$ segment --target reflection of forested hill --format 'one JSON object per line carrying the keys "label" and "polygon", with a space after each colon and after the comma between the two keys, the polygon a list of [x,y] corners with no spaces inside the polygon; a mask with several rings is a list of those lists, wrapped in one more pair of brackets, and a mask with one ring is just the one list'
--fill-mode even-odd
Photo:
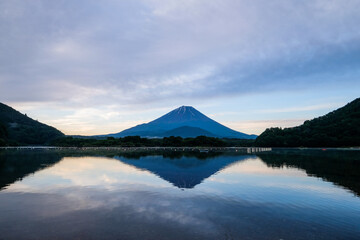
{"label": "reflection of forested hill", "polygon": [[297,168],[305,170],[308,175],[312,176],[319,177],[325,180],[344,187],[352,191],[360,197],[360,151],[332,151],[310,150],[306,150],[304,151],[290,151],[286,152],[282,151],[281,152],[261,153],[257,155],[269,166],[279,168],[285,166]]}
{"label": "reflection of forested hill", "polygon": [[27,175],[35,173],[35,172],[53,165],[61,160],[61,155],[55,152],[31,151],[6,151],[0,152],[0,190],[16,181],[23,179]]}
{"label": "reflection of forested hill", "polygon": [[179,188],[192,188],[201,183],[205,179],[216,173],[222,169],[235,162],[254,157],[254,156],[245,155],[241,156],[229,155],[223,155],[215,157],[205,158],[203,154],[204,159],[201,159],[194,156],[180,156],[177,158],[172,158],[164,156],[154,155],[156,156],[151,156],[141,157],[137,159],[133,158],[115,157],[122,162],[140,169],[149,171]]}

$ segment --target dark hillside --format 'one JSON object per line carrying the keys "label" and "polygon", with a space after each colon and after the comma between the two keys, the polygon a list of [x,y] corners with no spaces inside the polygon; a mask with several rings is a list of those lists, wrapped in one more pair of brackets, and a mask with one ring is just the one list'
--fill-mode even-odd
{"label": "dark hillside", "polygon": [[23,144],[27,145],[30,144],[41,145],[46,144],[59,137],[63,137],[65,135],[58,130],[45,124],[39,122],[30,118],[25,114],[23,114],[8,106],[4,104],[0,103],[0,145],[5,143],[8,144]]}
{"label": "dark hillside", "polygon": [[256,146],[287,147],[341,147],[360,146],[360,99],[359,97],[345,106],[327,114],[321,117],[316,118],[312,120],[305,121],[303,125],[297,127],[281,129],[282,128],[274,128],[266,129],[256,140]]}

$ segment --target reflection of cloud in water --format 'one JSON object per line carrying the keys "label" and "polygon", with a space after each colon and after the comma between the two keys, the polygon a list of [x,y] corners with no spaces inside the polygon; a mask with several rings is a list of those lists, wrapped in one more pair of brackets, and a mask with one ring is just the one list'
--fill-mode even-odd
{"label": "reflection of cloud in water", "polygon": [[[240,198],[236,199],[227,198],[223,196],[205,195],[194,195],[189,191],[173,193],[169,192],[159,192],[150,187],[145,190],[127,190],[111,191],[95,188],[73,187],[74,188],[59,189],[56,193],[44,194],[25,193],[21,194],[10,193],[3,199],[0,208],[1,213],[6,208],[9,214],[6,219],[0,217],[0,226],[4,226],[5,220],[8,225],[13,225],[11,233],[13,239],[21,237],[20,233],[26,231],[36,236],[40,239],[50,239],[56,237],[62,239],[76,238],[81,233],[83,238],[128,239],[179,239],[224,239],[227,234],[239,237],[239,239],[260,239],[267,235],[270,239],[291,238],[291,234],[302,234],[316,225],[319,236],[336,235],[336,228],[324,228],[328,222],[338,217],[336,209],[328,209],[329,215],[325,216],[321,214],[322,210],[317,208],[310,208],[295,201],[292,205],[288,206],[265,202],[248,201]],[[17,206],[11,203],[20,201],[27,199],[25,208],[20,211],[13,211]],[[354,209],[350,206],[341,209],[343,216],[353,213]],[[352,228],[356,226],[355,222],[346,223]],[[322,209],[327,209],[326,202]],[[108,236],[110,231],[114,236]],[[320,221],[324,225],[317,225]],[[286,231],[287,228],[293,231]],[[9,233],[5,232],[4,236]]]}
{"label": "reflection of cloud in water", "polygon": [[[316,229],[315,237],[335,236],[348,236],[345,229],[355,229],[359,219],[360,212],[357,198],[329,183],[313,177],[307,177],[302,170],[287,168],[272,168],[267,166],[256,157],[238,156],[220,156],[209,160],[193,160],[192,164],[178,159],[164,159],[155,157],[119,160],[101,157],[63,158],[61,162],[49,168],[41,170],[13,184],[7,189],[0,192],[0,213],[6,213],[6,217],[0,217],[0,238],[9,239],[23,239],[24,232],[39,239],[77,239],[191,239],[258,239],[266,236],[270,239],[291,239],[293,235],[302,236],[310,229]],[[194,188],[183,191],[165,181],[169,173],[179,169],[184,173],[189,172],[200,175],[201,183]]]}
{"label": "reflection of cloud in water", "polygon": [[[142,190],[136,191],[132,190],[110,191],[93,188],[74,187],[59,189],[53,193],[44,194],[30,193],[9,193],[9,206],[8,210],[18,215],[12,219],[10,215],[9,221],[17,221],[16,225],[21,225],[23,221],[27,221],[27,216],[32,216],[33,222],[27,225],[31,227],[43,231],[43,226],[38,226],[39,222],[50,228],[54,228],[54,226],[49,226],[48,222],[57,224],[60,223],[59,228],[65,232],[61,227],[62,223],[68,219],[76,218],[79,213],[82,223],[90,221],[86,217],[87,213],[91,213],[91,217],[96,221],[99,221],[98,229],[107,228],[106,224],[111,225],[116,224],[111,222],[105,223],[102,219],[104,214],[119,221],[124,221],[122,226],[116,227],[124,230],[128,226],[136,222],[140,221],[144,229],[150,230],[151,226],[155,230],[159,228],[175,228],[185,230],[189,232],[208,235],[212,235],[216,231],[216,227],[215,223],[205,217],[207,210],[207,206],[202,206],[190,198],[157,192],[152,189]],[[29,207],[27,207],[22,211],[11,211],[14,206],[10,203],[17,199],[22,200],[20,199],[27,198]],[[2,199],[3,204],[0,208],[2,212],[7,205]],[[80,226],[91,232],[86,225]],[[131,233],[135,236],[135,232]]]}
{"label": "reflection of cloud in water", "polygon": [[263,162],[262,162],[260,158],[256,157],[257,158],[247,159],[247,161],[243,161],[237,162],[231,165],[231,167],[226,168],[221,171],[222,174],[234,174],[232,173],[239,174],[237,173],[244,174],[252,174],[273,175],[280,176],[278,175],[295,177],[297,176],[302,177],[307,176],[306,172],[302,170],[294,168],[289,167],[277,168],[271,168],[268,166]]}
{"label": "reflection of cloud in water", "polygon": [[54,185],[58,187],[81,186],[96,187],[104,189],[110,189],[114,188],[114,185],[129,184],[140,184],[151,185],[159,187],[167,185],[163,183],[150,173],[138,170],[135,168],[110,158],[98,157],[83,157],[79,158],[73,157],[66,157],[53,167],[42,170],[37,172],[33,175],[11,185],[6,191],[25,191],[40,192],[47,191],[54,188]]}

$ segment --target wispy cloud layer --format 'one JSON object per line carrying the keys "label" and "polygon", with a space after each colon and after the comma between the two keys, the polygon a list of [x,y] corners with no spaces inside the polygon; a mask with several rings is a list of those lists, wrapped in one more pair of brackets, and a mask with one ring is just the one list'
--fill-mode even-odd
{"label": "wispy cloud layer", "polygon": [[59,104],[75,109],[87,107],[100,107],[114,104],[120,109],[125,106],[156,106],[160,102],[169,101],[178,102],[184,99],[195,101],[218,97],[243,96],[249,94],[260,94],[273,91],[291,91],[333,88],[341,83],[359,86],[360,66],[360,2],[356,0],[316,0],[312,1],[278,0],[273,1],[261,0],[187,0],[183,1],[173,0],[165,1],[153,0],[115,1],[111,0],[55,1],[35,0],[29,1],[5,0],[0,2],[0,100],[8,103],[39,102]]}

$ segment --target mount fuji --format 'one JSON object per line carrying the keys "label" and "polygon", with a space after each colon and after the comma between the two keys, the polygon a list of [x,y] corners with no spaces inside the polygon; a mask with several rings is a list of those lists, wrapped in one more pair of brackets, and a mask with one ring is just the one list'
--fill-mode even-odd
{"label": "mount fuji", "polygon": [[106,135],[108,138],[109,136],[116,137],[133,136],[150,137],[148,138],[173,136],[188,137],[194,137],[202,135],[204,136],[226,138],[254,139],[258,136],[254,135],[250,135],[233,130],[209,118],[191,106],[182,106],[148,123],[138,125],[118,133]]}

